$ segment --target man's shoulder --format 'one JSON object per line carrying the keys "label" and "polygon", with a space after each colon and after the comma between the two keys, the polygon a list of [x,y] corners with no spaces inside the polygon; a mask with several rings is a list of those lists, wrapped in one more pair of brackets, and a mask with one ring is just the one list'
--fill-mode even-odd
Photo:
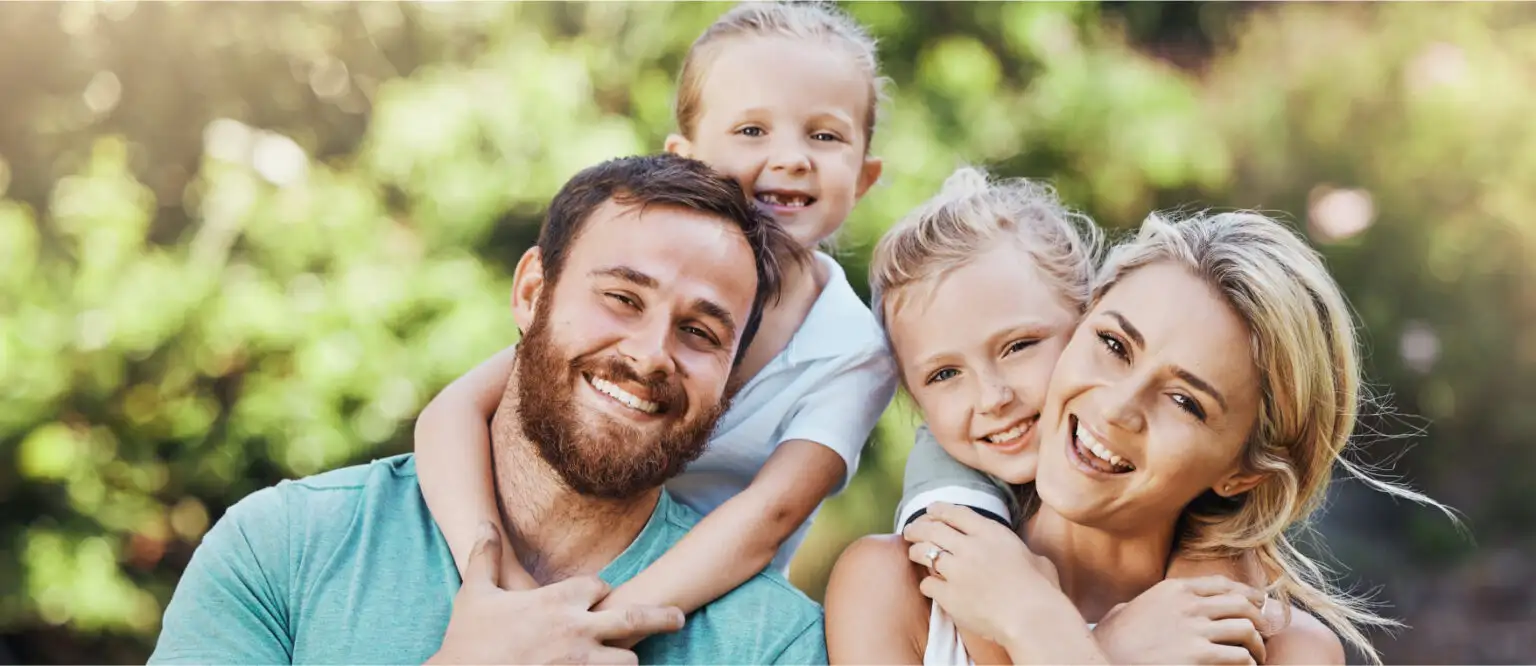
{"label": "man's shoulder", "polygon": [[254,492],[230,507],[226,518],[248,525],[253,524],[273,529],[282,528],[292,535],[333,536],[341,534],[344,527],[354,521],[366,503],[384,498],[414,499],[402,491],[416,488],[413,459],[407,454],[336,469],[297,479],[283,480],[272,486]]}

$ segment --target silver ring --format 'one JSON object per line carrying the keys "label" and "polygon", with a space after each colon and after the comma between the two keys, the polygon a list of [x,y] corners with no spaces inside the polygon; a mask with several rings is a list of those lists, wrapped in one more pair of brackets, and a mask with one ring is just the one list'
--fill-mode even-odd
{"label": "silver ring", "polygon": [[936,561],[940,555],[944,554],[946,551],[936,546],[932,546],[926,553],[926,558],[928,561],[928,567],[930,570],[934,570],[936,566]]}

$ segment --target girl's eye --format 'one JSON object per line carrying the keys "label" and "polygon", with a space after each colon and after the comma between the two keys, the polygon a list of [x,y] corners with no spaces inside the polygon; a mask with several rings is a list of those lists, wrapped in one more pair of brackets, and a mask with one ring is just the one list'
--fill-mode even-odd
{"label": "girl's eye", "polygon": [[1108,352],[1123,361],[1128,359],[1128,353],[1123,343],[1111,334],[1100,332],[1098,336],[1102,344]]}
{"label": "girl's eye", "polygon": [[953,368],[943,368],[930,375],[925,383],[931,384],[948,380],[958,375],[958,371]]}
{"label": "girl's eye", "polygon": [[1197,419],[1203,422],[1207,419],[1204,411],[1195,400],[1187,396],[1180,394],[1175,394],[1170,397],[1174,402],[1180,408],[1189,413]]}
{"label": "girl's eye", "polygon": [[1026,339],[1012,342],[1008,346],[1005,354],[1012,354],[1020,352],[1033,346],[1038,343],[1038,340]]}
{"label": "girl's eye", "polygon": [[753,126],[748,126],[738,130],[738,133],[751,137],[759,137],[765,135],[765,130],[759,127]]}

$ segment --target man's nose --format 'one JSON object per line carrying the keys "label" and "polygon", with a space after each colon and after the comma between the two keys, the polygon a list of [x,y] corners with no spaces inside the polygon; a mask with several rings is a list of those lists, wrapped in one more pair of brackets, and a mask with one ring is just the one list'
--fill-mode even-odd
{"label": "man's nose", "polygon": [[676,370],[672,352],[672,344],[674,337],[670,321],[662,321],[662,317],[651,317],[622,340],[619,346],[619,351],[629,362],[633,370],[642,377],[647,377],[657,373],[670,374]]}

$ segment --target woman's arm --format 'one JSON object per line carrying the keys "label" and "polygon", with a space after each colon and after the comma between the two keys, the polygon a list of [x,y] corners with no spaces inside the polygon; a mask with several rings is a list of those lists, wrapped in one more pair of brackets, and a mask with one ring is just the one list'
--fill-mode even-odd
{"label": "woman's arm", "polygon": [[[498,407],[513,369],[516,346],[506,348],[451,383],[431,401],[419,416],[415,429],[415,452],[417,472],[422,494],[435,521],[441,530],[462,576],[475,541],[479,524],[488,522],[499,527],[501,522],[496,503],[490,448],[489,421]],[[532,586],[532,580],[521,568],[516,557],[507,553],[503,558],[503,584],[510,586]],[[510,543],[503,533],[502,544]]]}
{"label": "woman's arm", "polygon": [[919,576],[908,561],[906,544],[897,535],[866,536],[852,543],[840,556],[831,573],[825,596],[827,647],[830,664],[921,664],[926,645],[929,602],[918,590]]}

